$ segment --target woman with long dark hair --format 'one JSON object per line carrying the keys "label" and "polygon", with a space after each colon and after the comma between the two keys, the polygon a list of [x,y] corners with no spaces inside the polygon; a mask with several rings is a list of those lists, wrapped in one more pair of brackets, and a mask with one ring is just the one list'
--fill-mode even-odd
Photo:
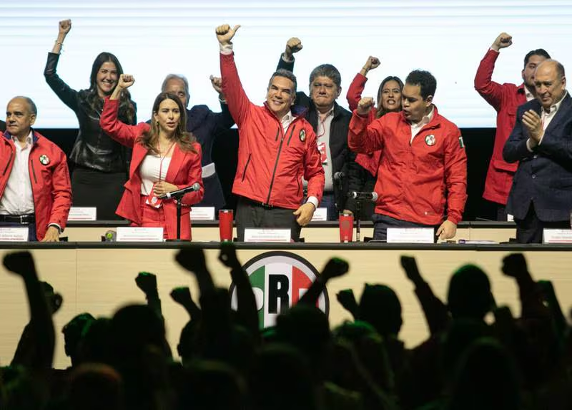
{"label": "woman with long dark hair", "polygon": [[188,208],[202,200],[204,193],[201,162],[201,148],[194,136],[186,131],[186,111],[181,101],[174,93],[159,93],[153,105],[151,123],[140,123],[134,126],[123,123],[118,118],[121,96],[135,81],[131,75],[122,74],[111,96],[105,100],[100,122],[102,130],[122,144],[134,150],[129,172],[129,179],[125,187],[125,191],[117,210],[117,214],[131,221],[133,226],[152,227],[163,227],[165,239],[177,239],[177,218],[176,203],[174,199],[161,197],[174,191],[197,184],[198,189],[185,194],[182,198],[181,239],[191,240],[191,227]]}
{"label": "woman with long dark hair", "polygon": [[[380,157],[380,150],[372,153],[366,154],[361,153],[356,155],[355,161],[359,166],[350,168],[351,170],[349,177],[349,191],[373,192],[375,185]],[[388,76],[381,83],[378,89],[377,98],[377,104],[376,108],[371,110],[368,119],[368,124],[389,112],[394,112],[401,111],[402,107],[402,99],[401,92],[403,88],[403,82],[399,77],[393,76]],[[381,64],[378,58],[370,56],[360,72],[356,75],[349,88],[346,97],[351,111],[355,110],[360,100],[367,81],[367,73],[371,70],[376,68]],[[365,203],[361,217],[369,219],[373,213],[374,203]]]}
{"label": "woman with long dark hair", "polygon": [[[79,125],[79,132],[69,158],[73,165],[72,178],[73,206],[97,207],[97,220],[117,219],[115,211],[123,190],[123,185],[127,180],[128,163],[130,158],[130,152],[103,132],[98,124],[103,106],[103,99],[112,93],[123,70],[116,56],[107,52],[99,53],[92,66],[89,89],[77,91],[68,86],[57,74],[56,70],[64,40],[71,29],[71,20],[59,21],[59,30],[57,39],[51,52],[49,53],[44,73],[47,83],[60,99],[65,104],[75,112]],[[128,124],[136,124],[136,107],[128,92],[122,94],[119,106],[119,119]]]}

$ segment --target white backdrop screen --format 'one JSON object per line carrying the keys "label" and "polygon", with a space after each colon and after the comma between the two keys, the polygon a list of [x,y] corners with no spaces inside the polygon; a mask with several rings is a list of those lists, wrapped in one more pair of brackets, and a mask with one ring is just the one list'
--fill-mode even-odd
{"label": "white backdrop screen", "polygon": [[567,68],[572,69],[570,50],[572,43],[572,1],[465,1],[301,0],[278,1],[116,0],[82,0],[37,1],[23,0],[16,2],[0,1],[0,47],[3,57],[0,66],[0,103],[3,107],[14,95],[27,95],[35,101],[39,110],[36,126],[42,128],[77,128],[76,116],[56,97],[44,81],[43,72],[47,56],[57,36],[59,20],[72,18],[73,27],[65,42],[58,69],[59,76],[74,89],[88,88],[91,64],[100,51],[110,51],[118,57],[125,72],[135,75],[136,81],[130,92],[138,105],[138,120],[150,118],[151,106],[165,75],[172,73],[184,74],[189,79],[191,91],[190,105],[207,104],[214,110],[219,111],[217,96],[210,86],[209,75],[219,73],[218,44],[213,30],[216,26],[224,23],[242,25],[234,40],[237,65],[246,91],[253,102],[261,103],[264,99],[268,80],[289,37],[296,36],[302,40],[304,47],[296,56],[296,73],[300,90],[308,91],[308,75],[314,66],[324,63],[334,64],[342,74],[342,94],[337,102],[346,107],[345,91],[370,54],[381,58],[381,67],[370,72],[364,96],[375,96],[380,81],[388,75],[396,75],[404,79],[411,70],[419,68],[432,71],[438,83],[435,101],[441,113],[461,127],[495,127],[495,112],[474,90],[473,81],[478,64],[498,34],[504,31],[512,35],[514,44],[501,52],[493,78],[497,82],[520,83],[524,55],[531,49],[544,48]]}

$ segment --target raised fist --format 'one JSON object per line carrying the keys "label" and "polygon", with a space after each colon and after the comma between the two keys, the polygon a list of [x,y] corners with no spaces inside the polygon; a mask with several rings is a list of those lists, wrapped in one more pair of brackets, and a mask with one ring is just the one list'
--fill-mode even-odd
{"label": "raised fist", "polygon": [[359,115],[367,115],[372,107],[374,106],[374,101],[372,97],[365,97],[360,100],[358,104],[357,111]]}
{"label": "raised fist", "polygon": [[232,44],[231,40],[234,36],[236,32],[240,27],[240,25],[237,25],[232,28],[227,24],[223,24],[225,25],[218,26],[215,31],[216,31],[217,39],[221,45],[225,45]]}
{"label": "raised fist", "polygon": [[214,90],[218,92],[216,93],[222,94],[222,80],[220,77],[216,77],[212,75],[210,77],[211,84]]}
{"label": "raised fist", "polygon": [[504,32],[497,37],[491,47],[492,48],[497,51],[503,48],[509,47],[512,43],[512,36]]}
{"label": "raised fist", "polygon": [[133,76],[128,74],[121,74],[117,87],[124,89],[128,88],[134,84],[135,80]]}
{"label": "raised fist", "polygon": [[380,61],[377,57],[369,56],[363,68],[367,71],[374,69],[375,69],[380,66]]}
{"label": "raised fist", "polygon": [[67,35],[71,29],[72,25],[72,21],[69,19],[65,20],[63,20],[59,22],[59,33],[65,35]]}
{"label": "raised fist", "polygon": [[287,42],[285,52],[285,57],[289,60],[291,60],[294,53],[296,53],[301,50],[303,46],[300,39],[296,37],[291,37]]}

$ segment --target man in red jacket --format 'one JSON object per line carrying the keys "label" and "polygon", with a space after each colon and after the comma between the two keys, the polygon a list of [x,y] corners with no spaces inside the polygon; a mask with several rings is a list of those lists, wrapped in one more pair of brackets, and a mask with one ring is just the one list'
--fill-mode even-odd
{"label": "man in red jacket", "polygon": [[[457,126],[439,114],[436,106],[432,103],[436,88],[436,79],[427,71],[415,70],[408,75],[402,93],[402,112],[389,113],[369,124],[368,115],[374,104],[372,97],[362,98],[353,114],[348,135],[348,145],[353,151],[366,153],[381,150],[380,166],[374,191],[379,194],[373,218],[374,224],[374,240],[386,240],[387,228],[398,227],[435,227],[437,236],[444,240],[455,237],[457,224],[461,221],[466,199],[466,180],[467,176],[466,157],[462,136]],[[445,204],[447,212],[445,220]]]}
{"label": "man in red jacket", "polygon": [[517,107],[535,98],[535,88],[533,79],[536,68],[542,61],[550,58],[549,54],[543,49],[532,50],[524,57],[524,67],[521,73],[523,82],[520,86],[509,83],[500,84],[492,81],[493,70],[501,49],[509,47],[512,43],[512,37],[508,34],[503,32],[495,40],[479,65],[474,82],[475,89],[497,112],[496,123],[497,127],[495,137],[493,153],[489,165],[483,194],[483,198],[496,204],[496,220],[507,220],[506,205],[518,163],[507,163],[502,156],[504,146],[515,125]]}
{"label": "man in red jacket", "polygon": [[[293,105],[296,93],[296,77],[290,71],[280,70],[273,74],[268,85],[266,101],[262,107],[250,102],[242,87],[235,64],[231,41],[240,26],[231,27],[227,25],[217,27],[216,32],[220,47],[221,74],[223,81],[223,90],[230,111],[239,129],[238,167],[233,186],[233,193],[239,196],[237,208],[236,222],[239,240],[243,240],[245,228],[279,228],[290,229],[292,239],[298,241],[301,227],[309,223],[322,197],[325,178],[315,134],[311,125],[304,119],[304,115]],[[302,178],[308,181],[307,192],[308,200],[304,203]]]}
{"label": "man in red jacket", "polygon": [[37,111],[35,104],[30,98],[20,96],[12,99],[8,104],[6,114],[6,133],[0,133],[0,161],[1,165],[0,184],[0,226],[25,226],[29,228],[28,239],[32,241],[57,242],[60,234],[66,225],[71,204],[71,187],[66,156],[60,148],[31,128],[36,119]]}

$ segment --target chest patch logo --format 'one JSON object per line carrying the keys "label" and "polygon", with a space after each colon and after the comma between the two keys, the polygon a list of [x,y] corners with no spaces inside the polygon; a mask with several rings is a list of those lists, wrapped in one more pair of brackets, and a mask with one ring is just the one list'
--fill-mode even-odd
{"label": "chest patch logo", "polygon": [[43,165],[48,165],[50,162],[50,160],[48,156],[46,155],[41,155],[39,158],[40,163]]}
{"label": "chest patch logo", "polygon": [[299,138],[301,142],[304,142],[306,138],[306,133],[304,129],[302,129],[299,134]]}
{"label": "chest patch logo", "polygon": [[435,145],[436,141],[435,136],[432,134],[425,136],[425,141],[427,145],[427,146],[431,146]]}

